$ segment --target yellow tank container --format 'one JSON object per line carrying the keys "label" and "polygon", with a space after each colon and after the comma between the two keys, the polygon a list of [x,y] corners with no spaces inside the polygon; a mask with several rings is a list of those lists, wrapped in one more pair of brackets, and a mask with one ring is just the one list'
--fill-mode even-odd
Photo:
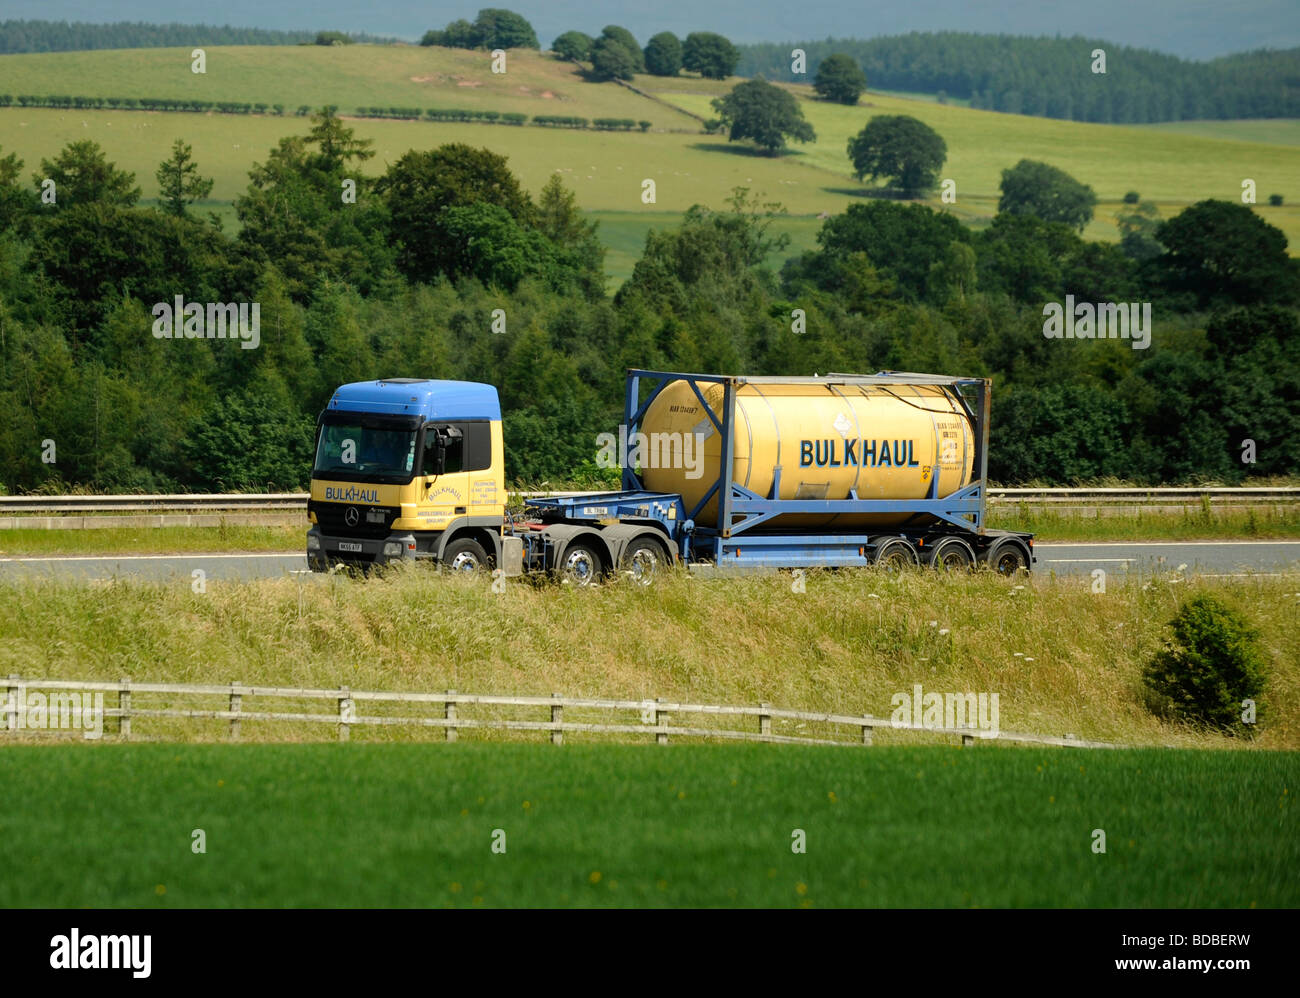
{"label": "yellow tank container", "polygon": [[[971,483],[975,449],[972,423],[958,402],[939,386],[923,384],[861,385],[815,381],[786,383],[744,383],[735,388],[732,481],[764,497],[770,497],[776,468],[781,467],[780,499],[847,499],[852,489],[860,499],[925,499],[938,476],[937,497],[945,497]],[[648,490],[681,494],[688,511],[703,498],[720,474],[721,437],[688,382],[679,380],[668,383],[644,414],[640,429],[645,436],[640,455],[641,478]],[[765,522],[764,529],[922,525],[935,520],[905,512],[872,514],[784,515]],[[724,397],[723,384],[699,382],[700,392],[721,423]],[[702,525],[716,526],[718,511],[716,495],[694,518]]]}

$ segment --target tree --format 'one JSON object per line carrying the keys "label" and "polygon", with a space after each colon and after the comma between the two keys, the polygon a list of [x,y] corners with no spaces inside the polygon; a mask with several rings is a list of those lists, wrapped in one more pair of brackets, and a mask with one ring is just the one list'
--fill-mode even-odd
{"label": "tree", "polygon": [[525,277],[538,277],[557,287],[561,282],[556,248],[540,231],[522,225],[502,206],[481,202],[450,206],[445,212],[441,226],[447,237],[446,251],[454,259],[446,272],[449,277],[473,276],[488,286],[513,290]]}
{"label": "tree", "polygon": [[1121,248],[1125,254],[1137,261],[1144,261],[1152,259],[1160,255],[1164,250],[1154,236],[1161,222],[1157,206],[1153,201],[1129,202],[1126,195],[1124,203],[1133,205],[1132,210],[1118,213],[1116,220],[1121,236]]}
{"label": "tree", "polygon": [[[234,204],[242,225],[238,240],[253,262],[273,262],[281,270],[296,301],[305,302],[321,278],[347,281],[365,293],[378,288],[394,276],[393,252],[387,241],[389,223],[384,201],[371,195],[375,182],[359,173],[358,164],[373,155],[368,140],[358,140],[329,107],[314,116],[312,129],[308,137],[284,137],[263,163],[253,165],[248,190]],[[356,197],[344,200],[344,193],[354,185]]]}
{"label": "tree", "polygon": [[820,277],[823,287],[835,287],[840,264],[853,253],[864,253],[883,278],[896,284],[900,296],[915,301],[925,300],[934,264],[949,260],[952,243],[969,241],[970,233],[953,215],[921,205],[875,200],[867,203],[851,204],[843,214],[829,218],[816,237],[821,248],[811,270]]}
{"label": "tree", "polygon": [[713,79],[725,79],[734,74],[740,58],[740,53],[730,41],[723,36],[710,32],[696,32],[688,35],[683,46],[683,67],[689,70],[699,72],[703,77]]}
{"label": "tree", "polygon": [[345,33],[338,31],[322,31],[317,33],[315,40],[315,44],[321,46],[326,46],[345,45],[352,44],[352,39]]}
{"label": "tree", "polygon": [[599,79],[610,80],[614,79],[631,80],[637,72],[636,60],[622,43],[603,35],[592,44],[591,58],[595,74]]}
{"label": "tree", "polygon": [[682,67],[682,46],[677,37],[671,32],[664,31],[652,37],[644,50],[644,60],[647,71],[652,74],[667,77],[676,76]]}
{"label": "tree", "polygon": [[848,105],[855,105],[867,84],[865,75],[856,61],[850,56],[843,54],[834,54],[821,61],[814,83],[814,90],[825,99]]}
{"label": "tree", "polygon": [[1092,188],[1078,181],[1059,168],[1037,161],[1023,159],[1014,167],[1003,171],[998,211],[1019,215],[1033,215],[1046,221],[1062,222],[1082,232],[1092,219],[1097,197]]}
{"label": "tree", "polygon": [[814,128],[805,120],[796,100],[789,92],[759,78],[737,84],[729,94],[711,102],[721,119],[729,126],[729,141],[750,139],[773,156],[785,147],[787,136],[801,142],[815,141]]}
{"label": "tree", "polygon": [[577,206],[574,193],[565,187],[557,173],[552,175],[538,197],[537,229],[567,255],[571,268],[578,271],[578,283],[586,296],[594,300],[603,297],[605,284],[604,266],[605,248],[597,235],[599,223],[587,220]]}
{"label": "tree", "polygon": [[397,250],[397,265],[412,281],[431,281],[440,274],[454,273],[458,265],[459,251],[447,230],[445,211],[454,206],[481,202],[500,206],[517,221],[531,225],[535,215],[535,207],[507,165],[506,158],[488,150],[454,142],[433,150],[409,151],[397,160],[376,185],[390,212],[390,237]]}
{"label": "tree", "polygon": [[156,172],[161,200],[170,214],[184,216],[188,205],[206,198],[211,191],[214,183],[213,179],[200,176],[193,158],[192,148],[177,137],[174,141],[171,159],[160,164]]}
{"label": "tree", "polygon": [[874,117],[848,144],[848,155],[853,163],[857,180],[868,176],[873,180],[883,177],[901,189],[907,197],[917,197],[934,187],[946,158],[947,148],[943,138],[918,119],[904,115],[880,115]]}
{"label": "tree", "polygon": [[602,31],[601,38],[610,40],[625,49],[630,56],[636,72],[641,73],[646,71],[644,56],[642,49],[631,32],[624,28],[616,25],[608,25]]}
{"label": "tree", "polygon": [[482,39],[476,26],[463,19],[458,19],[448,24],[443,31],[432,30],[427,31],[421,40],[421,45],[471,49],[479,47],[482,43]]}
{"label": "tree", "polygon": [[24,163],[15,153],[0,158],[0,235],[14,228],[21,234],[25,233],[39,203],[30,188],[26,188],[20,183],[19,179]]}
{"label": "tree", "polygon": [[524,48],[539,49],[539,43],[533,27],[523,16],[510,10],[491,8],[486,8],[479,11],[474,24],[474,28],[479,45],[494,50],[499,49]]}
{"label": "tree", "polygon": [[324,107],[312,117],[313,126],[306,140],[319,146],[319,152],[312,164],[331,176],[348,167],[351,160],[363,162],[373,157],[373,140],[356,138],[354,129],[345,126],[336,113],[337,108],[331,105]]}
{"label": "tree", "polygon": [[1193,205],[1158,227],[1154,235],[1165,250],[1158,263],[1168,283],[1174,288],[1195,293],[1201,306],[1218,300],[1245,304],[1273,302],[1295,305],[1300,297],[1296,263],[1288,258],[1286,234],[1266,222],[1245,205],[1219,200],[1206,200]]}
{"label": "tree", "polygon": [[56,203],[60,208],[96,202],[129,208],[137,202],[141,193],[140,187],[134,186],[135,175],[118,169],[107,160],[101,147],[92,140],[80,140],[68,144],[52,161],[43,159],[41,163],[41,172],[32,175],[38,190],[46,179],[54,180]]}
{"label": "tree", "polygon": [[551,47],[552,51],[558,56],[565,59],[584,61],[589,59],[594,40],[588,35],[580,31],[572,30],[567,31],[556,38]]}

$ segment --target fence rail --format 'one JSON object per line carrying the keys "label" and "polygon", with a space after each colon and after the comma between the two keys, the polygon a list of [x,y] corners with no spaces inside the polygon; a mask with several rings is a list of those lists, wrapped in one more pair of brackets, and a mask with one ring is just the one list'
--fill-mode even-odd
{"label": "fence rail", "polygon": [[[783,709],[764,703],[749,705],[710,705],[655,699],[582,698],[563,696],[472,694],[448,690],[441,692],[410,692],[258,686],[233,682],[227,685],[137,682],[127,678],[115,682],[24,678],[15,674],[0,682],[0,732],[13,736],[27,729],[49,730],[51,716],[58,722],[58,732],[85,732],[80,705],[74,726],[69,700],[41,700],[41,724],[30,723],[26,716],[34,710],[28,691],[116,694],[116,707],[97,707],[99,720],[116,719],[118,738],[131,739],[133,719],[162,718],[227,721],[229,739],[240,739],[242,721],[291,722],[337,726],[338,740],[348,741],[352,727],[404,725],[442,729],[446,741],[456,741],[460,730],[498,730],[548,733],[553,744],[562,744],[565,732],[653,736],[657,744],[667,744],[670,737],[737,740],[789,744],[872,745],[875,729],[904,730],[960,738],[963,745],[994,741],[1091,748],[1115,748],[1109,743],[1027,733],[983,730],[974,726],[940,727],[861,715]],[[774,733],[773,721],[816,723],[848,729],[854,740]],[[334,701],[330,712],[246,708],[248,698]],[[358,703],[421,704],[441,707],[441,716],[360,714]],[[222,697],[225,707],[140,706],[136,696]],[[534,707],[544,715],[539,719],[462,716],[461,707]],[[673,716],[733,718],[750,722],[748,729],[673,724]],[[564,720],[565,709],[636,714],[634,721],[619,717],[608,723]]]}
{"label": "fence rail", "polygon": [[[0,496],[0,513],[44,515],[96,512],[133,512],[174,513],[237,510],[251,511],[306,510],[307,493],[273,493],[264,494],[39,495]],[[1300,487],[1126,487],[1122,488],[990,488],[987,495],[990,505],[1066,503],[1099,505],[1146,503],[1200,503],[1208,499],[1211,504],[1259,504],[1300,502]],[[596,490],[581,491],[528,491],[510,493],[520,498],[590,494]]]}

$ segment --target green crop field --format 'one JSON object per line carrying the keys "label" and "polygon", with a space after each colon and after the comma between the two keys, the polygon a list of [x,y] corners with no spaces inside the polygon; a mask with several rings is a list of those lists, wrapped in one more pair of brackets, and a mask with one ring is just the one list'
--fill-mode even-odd
{"label": "green crop field", "polygon": [[1199,120],[1157,123],[1141,126],[1145,128],[1220,139],[1226,139],[1280,145],[1300,145],[1300,119],[1237,119],[1233,120]]}
{"label": "green crop field", "polygon": [[0,830],[8,863],[23,874],[0,878],[0,907],[184,908],[197,907],[755,906],[776,907],[1291,907],[1300,902],[1295,872],[1300,855],[1295,809],[1297,754],[1155,750],[1121,751],[735,746],[545,746],[461,745],[131,746],[9,748],[0,774]]}

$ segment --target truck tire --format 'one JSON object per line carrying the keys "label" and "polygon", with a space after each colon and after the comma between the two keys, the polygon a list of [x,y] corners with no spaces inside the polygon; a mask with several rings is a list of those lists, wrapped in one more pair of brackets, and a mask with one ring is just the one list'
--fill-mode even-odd
{"label": "truck tire", "polygon": [[995,543],[988,551],[986,563],[990,569],[1000,575],[1010,577],[1029,572],[1029,559],[1024,549],[1018,542],[1008,539],[1004,539]]}
{"label": "truck tire", "polygon": [[872,564],[891,573],[897,573],[909,568],[916,567],[919,563],[918,555],[912,544],[903,537],[890,537],[880,541],[876,546]]}
{"label": "truck tire", "polygon": [[567,546],[559,570],[559,575],[562,582],[582,587],[591,587],[599,584],[606,570],[600,553],[593,545],[580,541]]}
{"label": "truck tire", "polygon": [[958,537],[945,537],[936,542],[931,548],[926,563],[928,567],[941,571],[970,571],[976,562],[974,551],[966,541]]}
{"label": "truck tire", "polygon": [[633,583],[642,586],[649,586],[664,575],[671,564],[663,545],[653,538],[640,537],[631,541],[623,552],[620,567],[622,572],[627,574]]}
{"label": "truck tire", "polygon": [[482,546],[476,541],[470,538],[459,538],[448,543],[444,549],[441,558],[441,563],[444,568],[451,571],[471,573],[485,571],[488,566],[487,556]]}

